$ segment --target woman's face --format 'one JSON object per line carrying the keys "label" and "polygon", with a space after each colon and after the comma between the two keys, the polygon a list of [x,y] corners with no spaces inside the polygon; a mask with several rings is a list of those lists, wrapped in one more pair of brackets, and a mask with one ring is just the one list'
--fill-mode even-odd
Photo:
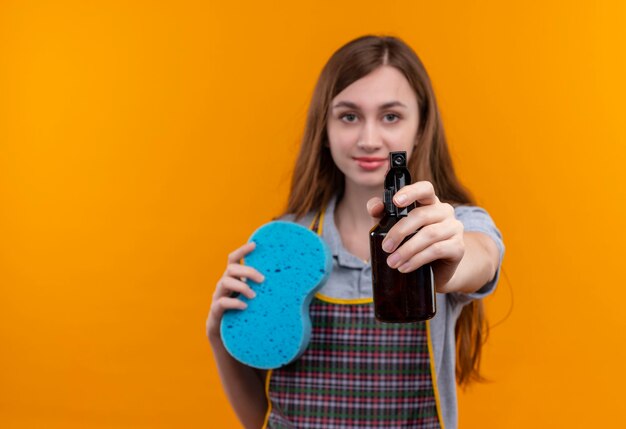
{"label": "woman's face", "polygon": [[331,102],[327,131],[332,158],[339,169],[345,174],[346,186],[377,188],[382,186],[388,166],[388,154],[392,151],[406,151],[408,160],[414,148],[419,123],[417,99],[416,95],[403,74],[392,66],[381,66],[366,76],[354,82],[337,95]]}

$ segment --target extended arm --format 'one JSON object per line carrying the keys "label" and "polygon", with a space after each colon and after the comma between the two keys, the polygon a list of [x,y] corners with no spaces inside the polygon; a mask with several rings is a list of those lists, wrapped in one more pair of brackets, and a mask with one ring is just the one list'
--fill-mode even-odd
{"label": "extended arm", "polygon": [[485,233],[468,231],[463,233],[463,237],[465,245],[465,252],[450,281],[440,289],[438,287],[438,292],[446,293],[453,292],[459,292],[470,293],[475,292],[494,278],[499,262],[499,251],[494,241]]}
{"label": "extended arm", "polygon": [[[464,223],[457,219],[455,208],[448,203],[442,203],[435,194],[433,185],[426,180],[403,187],[394,197],[394,204],[400,207],[416,202],[420,204],[394,225],[388,233],[382,244],[383,250],[391,254],[386,261],[390,267],[396,268],[401,272],[410,272],[427,263],[432,263],[437,293],[457,292],[471,293],[478,290],[495,278],[500,262],[500,251],[494,239],[486,233],[475,231],[465,231]],[[368,210],[371,216],[376,217],[380,216],[383,210],[382,200],[373,197],[368,203]],[[414,236],[399,246],[407,236],[416,232]],[[477,226],[472,221],[472,230]]]}

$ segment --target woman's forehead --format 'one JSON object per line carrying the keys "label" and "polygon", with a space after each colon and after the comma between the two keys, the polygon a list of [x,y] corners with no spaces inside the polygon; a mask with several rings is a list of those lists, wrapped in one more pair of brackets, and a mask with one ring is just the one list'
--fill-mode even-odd
{"label": "woman's forehead", "polygon": [[384,66],[375,70],[369,74],[357,80],[342,90],[332,101],[331,108],[345,107],[355,109],[360,108],[387,108],[392,107],[405,108],[409,109],[414,106],[417,98],[408,81],[401,72],[393,67],[388,66]]}

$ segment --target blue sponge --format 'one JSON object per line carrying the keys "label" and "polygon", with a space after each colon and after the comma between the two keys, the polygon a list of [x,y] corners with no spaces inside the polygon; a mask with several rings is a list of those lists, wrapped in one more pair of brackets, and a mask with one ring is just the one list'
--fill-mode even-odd
{"label": "blue sponge", "polygon": [[235,358],[246,365],[261,369],[272,369],[281,367],[296,359],[306,350],[310,337],[311,325],[309,315],[309,305],[315,293],[327,279],[332,269],[332,254],[323,240],[311,230],[295,223],[283,221],[273,221],[262,226],[253,233],[250,240],[256,242],[256,248],[244,259],[244,264],[253,267],[266,277],[262,284],[246,279],[247,284],[256,292],[256,298],[249,299],[242,295],[238,297],[249,305],[245,310],[228,310],[224,313],[221,325],[221,337],[227,351]]}

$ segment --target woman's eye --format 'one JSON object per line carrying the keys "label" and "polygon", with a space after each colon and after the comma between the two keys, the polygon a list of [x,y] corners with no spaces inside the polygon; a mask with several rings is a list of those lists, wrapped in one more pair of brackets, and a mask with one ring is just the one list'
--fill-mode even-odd
{"label": "woman's eye", "polygon": [[345,121],[346,117],[348,119],[347,122],[353,122],[352,118],[353,120],[357,116],[351,113],[348,113],[341,116],[340,115],[340,119],[344,119]]}
{"label": "woman's eye", "polygon": [[388,121],[391,122],[395,122],[394,118],[395,119],[399,119],[399,116],[395,114],[391,113],[385,115],[385,118],[390,119],[388,118],[392,118]]}

